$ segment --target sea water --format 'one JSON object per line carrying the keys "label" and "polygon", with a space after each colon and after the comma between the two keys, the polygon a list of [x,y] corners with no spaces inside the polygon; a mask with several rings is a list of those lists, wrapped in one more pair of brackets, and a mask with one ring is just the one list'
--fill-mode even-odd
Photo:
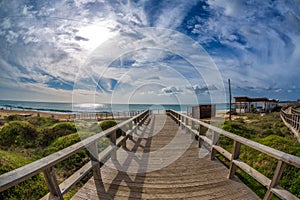
{"label": "sea water", "polygon": [[[92,104],[85,103],[81,104],[71,103],[49,102],[20,101],[0,100],[0,109],[23,110],[32,110],[48,112],[61,112],[66,113],[89,112],[110,113],[121,112],[140,111],[148,109],[155,110],[166,110],[170,109],[181,112],[191,112],[193,105],[189,105],[163,104],[162,105],[158,104],[153,105],[149,104],[102,104],[98,103]],[[216,107],[217,110],[229,110],[229,105],[225,103],[221,104],[217,104]]]}

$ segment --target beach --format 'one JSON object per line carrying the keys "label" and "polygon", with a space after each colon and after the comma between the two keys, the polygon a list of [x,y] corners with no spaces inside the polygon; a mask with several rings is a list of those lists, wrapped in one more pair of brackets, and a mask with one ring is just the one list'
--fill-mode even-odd
{"label": "beach", "polygon": [[74,114],[65,113],[51,112],[44,112],[29,110],[13,110],[1,109],[0,112],[0,119],[3,119],[11,115],[18,115],[26,117],[32,116],[39,117],[51,118],[65,121],[74,120]]}
{"label": "beach", "polygon": [[[11,109],[13,110],[7,109],[0,109],[0,119],[3,119],[11,115],[17,115],[27,117],[42,117],[56,119],[62,121],[71,121],[75,119],[76,115],[75,113],[66,113],[60,112],[62,113],[56,112],[48,112],[29,110],[17,110]],[[84,115],[85,118],[89,118],[93,119],[93,118],[97,117],[97,119],[110,119],[113,117],[111,113],[96,113],[98,114],[92,113],[86,113],[80,115]],[[127,119],[129,114],[132,116],[136,114],[138,114],[134,112],[128,113],[121,112],[119,113],[114,114],[114,118],[122,118],[126,117]],[[217,110],[216,113],[216,117],[219,118],[228,118],[227,110]],[[79,117],[79,115],[76,116]]]}

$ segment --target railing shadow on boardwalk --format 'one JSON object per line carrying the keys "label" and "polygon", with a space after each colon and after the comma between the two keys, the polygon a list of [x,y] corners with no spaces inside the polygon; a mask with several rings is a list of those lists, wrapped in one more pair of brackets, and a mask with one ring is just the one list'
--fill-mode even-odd
{"label": "railing shadow on boardwalk", "polygon": [[[144,180],[145,176],[136,176],[133,181],[126,172],[130,166],[130,163],[134,161],[141,162],[145,168],[144,164],[148,162],[148,154],[142,154],[147,155],[140,158],[131,156],[127,156],[125,160],[121,165],[117,158],[111,158],[110,161],[112,162],[116,169],[122,168],[122,170],[117,171],[117,175],[115,177],[112,181],[114,183],[109,186],[107,190],[105,188],[102,180],[95,180],[95,186],[97,193],[99,199],[111,199],[115,196],[119,186],[122,181],[124,181],[131,192],[127,199],[136,198],[141,198],[142,192],[142,184]],[[150,133],[153,129],[155,124],[151,122],[151,127],[147,126],[150,122],[151,118],[144,121],[144,122],[139,129],[142,129],[137,139],[134,141],[133,137],[129,138],[134,142],[134,146],[129,150],[126,145],[122,148],[126,151],[129,151],[135,153],[138,148],[142,148],[144,153],[148,152],[147,148],[151,146],[152,137],[144,137],[146,132]],[[131,188],[130,182],[140,183],[141,187],[137,187]],[[141,143],[143,139],[146,140],[146,144],[143,146]],[[140,197],[139,197],[135,194],[140,194]]]}

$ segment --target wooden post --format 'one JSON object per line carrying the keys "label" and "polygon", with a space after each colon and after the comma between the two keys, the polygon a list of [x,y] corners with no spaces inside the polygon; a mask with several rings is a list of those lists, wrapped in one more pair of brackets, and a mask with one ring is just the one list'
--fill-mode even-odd
{"label": "wooden post", "polygon": [[99,153],[98,150],[98,143],[97,141],[93,143],[88,147],[88,148],[91,161],[92,165],[93,172],[93,176],[95,180],[102,180],[101,175],[100,167],[101,167],[98,154]]}
{"label": "wooden post", "polygon": [[231,120],[231,116],[232,110],[231,111],[232,104],[232,100],[231,87],[230,79],[228,79],[229,91],[229,97],[230,105],[229,116],[229,120]]}
{"label": "wooden post", "polygon": [[[129,124],[129,130],[132,130],[133,128],[133,122],[132,120]],[[132,131],[131,134],[128,136],[131,140],[133,136],[132,135]]]}
{"label": "wooden post", "polygon": [[180,116],[181,121],[180,119],[181,123],[180,124],[181,129],[185,128],[184,127],[184,117],[182,116]]}
{"label": "wooden post", "polygon": [[111,159],[116,159],[116,151],[117,147],[116,144],[116,131],[113,131],[110,135],[110,139],[111,145],[113,149],[111,153]]}
{"label": "wooden post", "polygon": [[234,141],[234,143],[232,155],[230,162],[230,166],[229,171],[228,178],[231,179],[234,177],[236,169],[236,165],[233,163],[233,159],[234,160],[238,159],[240,153],[241,143],[240,143],[236,141]]}
{"label": "wooden post", "polygon": [[219,141],[219,134],[217,132],[213,131],[212,138],[212,142],[211,146],[212,144],[211,149],[211,160],[214,160],[216,155],[216,151],[213,147],[213,145],[218,145]]}
{"label": "wooden post", "polygon": [[[134,125],[137,126],[137,120],[138,119],[134,119]],[[136,127],[134,131],[135,136],[137,133],[137,127]],[[133,139],[133,138],[134,137],[130,138]]]}
{"label": "wooden post", "polygon": [[268,188],[268,189],[264,197],[264,200],[270,200],[272,198],[273,194],[271,190],[276,186],[281,178],[282,175],[285,167],[286,166],[284,162],[280,160],[278,162],[274,173],[273,178],[269,187]]}
{"label": "wooden post", "polygon": [[48,168],[43,171],[46,181],[47,184],[50,191],[50,198],[48,199],[56,199],[63,200],[63,197],[57,180],[53,167],[49,167],[51,168]]}
{"label": "wooden post", "polygon": [[198,142],[198,146],[200,149],[203,141],[200,136],[205,134],[203,132],[203,128],[200,124],[199,127],[199,133]]}
{"label": "wooden post", "polygon": [[186,132],[189,132],[189,129],[187,128],[188,124],[188,119],[189,118],[185,117],[185,121],[184,124],[185,122]]}
{"label": "wooden post", "polygon": [[195,127],[195,122],[193,120],[191,123],[191,129],[194,129]]}
{"label": "wooden post", "polygon": [[139,129],[140,123],[139,125],[140,121],[140,116],[136,118],[137,128],[138,131]]}
{"label": "wooden post", "polygon": [[300,116],[298,114],[297,117],[298,115],[298,120],[297,121],[298,125],[297,130],[300,131]]}
{"label": "wooden post", "polygon": [[124,131],[122,131],[122,136],[126,138],[122,141],[122,148],[126,149],[126,140],[127,140],[126,136],[126,132]]}

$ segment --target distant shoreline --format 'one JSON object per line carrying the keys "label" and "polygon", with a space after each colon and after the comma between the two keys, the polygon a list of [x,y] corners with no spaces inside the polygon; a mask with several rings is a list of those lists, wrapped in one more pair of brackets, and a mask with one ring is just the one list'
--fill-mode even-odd
{"label": "distant shoreline", "polygon": [[[94,112],[74,113],[69,113],[45,111],[29,110],[0,109],[0,119],[4,119],[6,117],[13,115],[17,115],[27,117],[40,117],[56,119],[62,121],[72,121],[76,119],[93,119],[97,120],[114,119],[122,120],[124,119],[128,119],[129,115],[136,115],[139,111],[133,112],[135,111],[129,112],[124,112],[108,113]],[[79,114],[78,116],[76,115]]]}
{"label": "distant shoreline", "polygon": [[[38,117],[53,118],[53,119],[69,121],[74,120],[76,116],[76,113],[75,113],[53,112],[49,111],[27,110],[7,109],[0,109],[0,119],[3,119],[11,115],[18,115],[26,117],[32,116],[30,117]],[[110,113],[92,112],[87,112],[82,114],[90,114],[92,118],[93,117],[97,116],[99,118],[112,118],[113,116],[116,118],[125,116],[125,112],[119,112],[114,114]],[[216,117],[226,117],[226,113],[230,110],[223,109],[225,110],[217,110],[216,113]],[[136,113],[133,111],[132,112],[128,112],[126,113],[131,113],[132,116]],[[181,112],[186,113],[186,110]]]}

